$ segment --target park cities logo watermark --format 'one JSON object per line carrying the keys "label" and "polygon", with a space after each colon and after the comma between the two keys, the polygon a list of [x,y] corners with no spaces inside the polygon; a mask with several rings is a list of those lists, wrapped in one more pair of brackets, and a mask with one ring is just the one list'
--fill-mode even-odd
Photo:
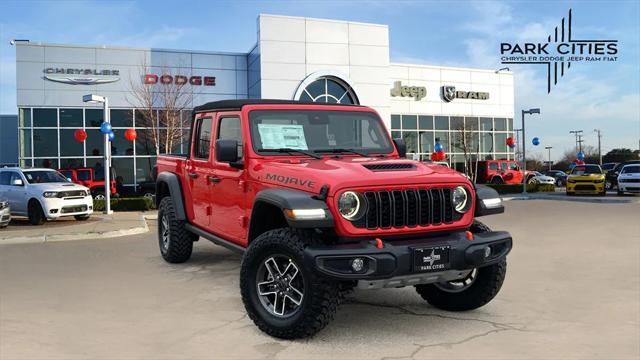
{"label": "park cities logo watermark", "polygon": [[520,44],[516,43],[500,43],[501,64],[541,64],[547,66],[547,92],[551,92],[551,86],[557,84],[558,78],[564,76],[565,71],[571,68],[572,63],[587,62],[617,62],[618,40],[577,40],[572,32],[572,12],[570,8],[567,21],[563,16],[560,27],[556,26],[553,34],[549,35],[546,42]]}

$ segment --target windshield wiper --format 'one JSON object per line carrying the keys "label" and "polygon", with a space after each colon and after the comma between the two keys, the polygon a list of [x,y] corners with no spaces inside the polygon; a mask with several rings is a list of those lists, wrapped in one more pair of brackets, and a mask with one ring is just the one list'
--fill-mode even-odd
{"label": "windshield wiper", "polygon": [[316,159],[322,159],[322,156],[319,155],[312,151],[302,150],[303,149],[285,148],[278,148],[276,149],[264,149],[261,151],[269,151],[283,153],[299,153],[312,157]]}
{"label": "windshield wiper", "polygon": [[337,154],[338,153],[351,153],[366,157],[370,156],[366,153],[352,149],[342,148],[328,148],[326,149],[315,149],[315,152],[325,152]]}

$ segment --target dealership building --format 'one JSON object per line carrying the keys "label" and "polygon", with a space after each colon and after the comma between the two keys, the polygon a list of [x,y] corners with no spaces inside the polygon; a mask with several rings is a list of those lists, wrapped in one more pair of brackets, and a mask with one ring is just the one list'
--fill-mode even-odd
{"label": "dealership building", "polygon": [[[464,148],[462,138],[466,138],[467,148],[481,159],[513,159],[513,151],[506,146],[506,138],[513,135],[514,93],[513,75],[509,70],[459,68],[389,62],[389,27],[384,25],[261,14],[257,20],[257,43],[246,53],[212,51],[65,45],[16,41],[17,100],[19,165],[58,168],[103,166],[103,147],[99,127],[103,119],[102,104],[83,103],[83,95],[94,94],[108,97],[110,116],[115,135],[112,145],[112,164],[121,183],[130,186],[148,180],[157,153],[186,151],[186,141],[177,141],[168,149],[154,141],[166,131],[162,122],[150,127],[133,90],[143,85],[161,93],[165,87],[182,84],[189,93],[190,107],[214,100],[250,98],[286,99],[371,106],[378,111],[392,135],[405,138],[410,156],[426,160],[434,150],[436,139],[443,145],[448,161],[455,167],[462,166]],[[182,111],[180,124],[183,134],[188,134],[190,111]],[[123,137],[125,129],[135,127],[139,137],[132,143]],[[85,129],[88,136],[85,142],[76,141],[73,134],[77,129]]]}

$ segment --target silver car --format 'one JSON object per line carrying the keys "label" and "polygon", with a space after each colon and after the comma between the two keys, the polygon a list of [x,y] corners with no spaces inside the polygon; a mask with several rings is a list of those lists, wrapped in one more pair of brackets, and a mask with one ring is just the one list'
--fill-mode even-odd
{"label": "silver car", "polygon": [[528,183],[531,184],[536,183],[541,184],[545,184],[556,185],[556,179],[552,177],[548,176],[536,171],[532,171],[533,176],[529,178]]}
{"label": "silver car", "polygon": [[9,204],[7,200],[0,200],[0,228],[4,228],[7,227],[11,219],[10,208]]}

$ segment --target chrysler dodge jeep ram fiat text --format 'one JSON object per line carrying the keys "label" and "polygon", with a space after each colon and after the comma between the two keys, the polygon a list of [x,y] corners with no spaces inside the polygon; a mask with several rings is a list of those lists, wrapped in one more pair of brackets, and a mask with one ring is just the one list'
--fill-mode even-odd
{"label": "chrysler dodge jeep ram fiat text", "polygon": [[158,208],[158,234],[161,256],[171,264],[189,260],[194,242],[201,237],[243,254],[240,276],[240,291],[248,315],[263,332],[279,338],[298,338],[313,335],[333,319],[343,293],[354,288],[367,289],[414,286],[421,297],[437,308],[453,311],[471,310],[486,304],[498,293],[506,274],[506,257],[512,246],[510,233],[491,230],[474,218],[504,212],[499,195],[491,189],[471,183],[465,176],[445,167],[406,160],[406,148],[401,139],[392,140],[377,113],[368,107],[271,100],[225,100],[206,104],[193,109],[191,148],[187,155],[165,155],[158,158],[157,196]]}

